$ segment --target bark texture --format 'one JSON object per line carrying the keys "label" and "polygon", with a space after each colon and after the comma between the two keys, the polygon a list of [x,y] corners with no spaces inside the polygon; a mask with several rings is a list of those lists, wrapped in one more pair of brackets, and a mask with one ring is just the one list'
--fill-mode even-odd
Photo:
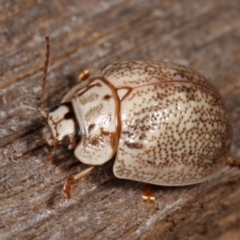
{"label": "bark texture", "polygon": [[50,34],[51,54],[46,93],[46,109],[59,103],[64,94],[76,83],[79,73],[84,69],[89,69],[92,74],[97,73],[100,68],[113,60],[140,59],[168,60],[194,68],[211,80],[221,93],[231,116],[234,135],[231,154],[239,161],[240,157],[240,0],[203,0],[199,1],[185,0],[88,0],[55,0],[51,1],[33,0],[0,0],[0,239],[125,239],[159,239],[163,240],[180,239],[203,240],[207,239],[230,240],[240,240],[240,169],[226,167],[220,176],[207,182],[193,186],[172,188],[157,186],[153,187],[158,204],[158,210],[154,203],[146,202],[141,199],[143,183],[118,179],[112,175],[112,161],[96,169],[73,188],[71,201],[67,201],[62,193],[62,187],[68,177],[85,168],[68,150],[60,148],[52,161],[46,161],[46,157],[50,149],[41,142],[41,130],[44,125],[44,121],[39,112],[42,78],[42,71],[45,55],[45,33]]}

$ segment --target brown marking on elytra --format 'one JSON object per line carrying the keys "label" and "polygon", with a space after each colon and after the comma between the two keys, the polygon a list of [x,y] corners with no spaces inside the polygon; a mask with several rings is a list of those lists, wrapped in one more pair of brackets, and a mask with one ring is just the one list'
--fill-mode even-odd
{"label": "brown marking on elytra", "polygon": [[120,99],[118,100],[122,101],[131,93],[132,89],[133,88],[127,87],[121,87],[119,88],[118,89],[117,87],[116,92],[119,90],[124,89],[125,90],[126,88],[127,91],[125,95]]}
{"label": "brown marking on elytra", "polygon": [[154,161],[147,160],[148,163],[150,164],[154,164]]}
{"label": "brown marking on elytra", "polygon": [[[175,84],[175,82],[184,83],[197,84],[214,92],[214,94],[218,94],[215,88],[208,82],[204,76],[200,74],[189,68],[180,65],[167,62],[143,61],[126,61],[122,62],[115,62],[107,65],[101,72],[106,80],[110,75],[110,77],[118,80],[120,79],[120,83],[116,86],[116,90],[120,87],[132,87],[132,84],[134,84],[134,89],[136,85],[142,87],[149,84],[156,84],[166,82],[171,82]],[[129,80],[128,76],[132,77],[132,76],[136,75],[136,78]]]}
{"label": "brown marking on elytra", "polygon": [[144,146],[143,145],[142,143],[132,142],[134,143],[126,142],[125,141],[125,145],[130,148],[132,149],[136,148],[134,149],[140,149]]}
{"label": "brown marking on elytra", "polygon": [[146,134],[144,133],[143,133],[139,136],[139,140],[142,140],[147,138]]}

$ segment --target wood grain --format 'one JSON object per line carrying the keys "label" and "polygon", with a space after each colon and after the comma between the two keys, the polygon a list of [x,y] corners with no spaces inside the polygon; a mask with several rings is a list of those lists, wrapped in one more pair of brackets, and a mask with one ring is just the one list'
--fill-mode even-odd
{"label": "wood grain", "polygon": [[76,83],[78,75],[82,69],[89,69],[93,75],[106,64],[114,60],[138,59],[145,60],[167,60],[192,67],[209,78],[221,93],[231,116],[234,134],[231,154],[239,161],[240,157],[240,0],[203,0],[199,1],[183,0],[110,0],[80,0],[43,1],[39,0],[10,0],[0,2],[0,182],[0,239],[162,239],[201,239],[235,240],[240,239],[240,170],[226,167],[220,177],[204,183],[192,186],[175,188],[155,186],[154,190],[158,204],[157,210],[154,203],[144,202],[141,198],[143,184],[136,182],[117,179],[113,176],[112,169],[113,160],[97,168],[87,177],[74,187],[71,200],[67,201],[61,191],[67,177],[85,168],[67,149],[59,148],[53,161],[46,162],[46,157],[50,149],[41,142],[41,130],[44,125],[44,121],[39,112],[41,89],[42,70],[45,53],[45,33],[49,34],[51,43],[51,56],[47,87],[46,105],[48,109],[59,103],[64,94]]}

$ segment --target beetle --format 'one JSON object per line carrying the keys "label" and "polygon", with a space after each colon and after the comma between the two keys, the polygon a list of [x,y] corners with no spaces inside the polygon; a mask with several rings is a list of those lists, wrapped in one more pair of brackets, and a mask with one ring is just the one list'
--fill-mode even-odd
{"label": "beetle", "polygon": [[81,82],[70,90],[63,98],[60,104],[54,107],[47,113],[44,107],[44,97],[50,51],[49,37],[46,35],[46,57],[42,84],[41,113],[47,119],[47,123],[43,129],[43,139],[54,148],[50,156],[54,154],[55,147],[61,144],[68,145],[68,149],[74,149],[74,153],[77,159],[84,163],[92,166],[82,172],[69,178],[64,187],[65,194],[69,199],[71,186],[76,180],[84,176],[92,170],[94,166],[103,164],[115,156],[113,169],[114,175],[118,178],[128,179],[156,185],[171,186],[183,186],[203,182],[219,174],[227,162],[231,165],[236,164],[227,159],[232,140],[232,127],[225,106],[219,93],[205,77],[190,68],[167,62],[145,61],[126,61],[114,62],[107,65],[95,77],[90,77],[87,70],[80,76]]}

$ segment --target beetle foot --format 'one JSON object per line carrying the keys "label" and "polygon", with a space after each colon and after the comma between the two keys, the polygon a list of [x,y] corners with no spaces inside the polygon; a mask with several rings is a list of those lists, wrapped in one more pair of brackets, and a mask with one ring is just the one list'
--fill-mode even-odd
{"label": "beetle foot", "polygon": [[151,189],[150,185],[147,184],[145,187],[145,188],[142,194],[142,198],[145,200],[155,201],[155,197]]}
{"label": "beetle foot", "polygon": [[91,172],[94,167],[95,166],[92,166],[88,168],[75,175],[69,177],[66,183],[64,184],[63,191],[64,194],[68,200],[71,199],[71,194],[70,194],[72,186],[73,185],[79,180]]}
{"label": "beetle foot", "polygon": [[227,160],[227,164],[232,167],[238,167],[240,170],[240,163],[231,157],[228,157]]}

